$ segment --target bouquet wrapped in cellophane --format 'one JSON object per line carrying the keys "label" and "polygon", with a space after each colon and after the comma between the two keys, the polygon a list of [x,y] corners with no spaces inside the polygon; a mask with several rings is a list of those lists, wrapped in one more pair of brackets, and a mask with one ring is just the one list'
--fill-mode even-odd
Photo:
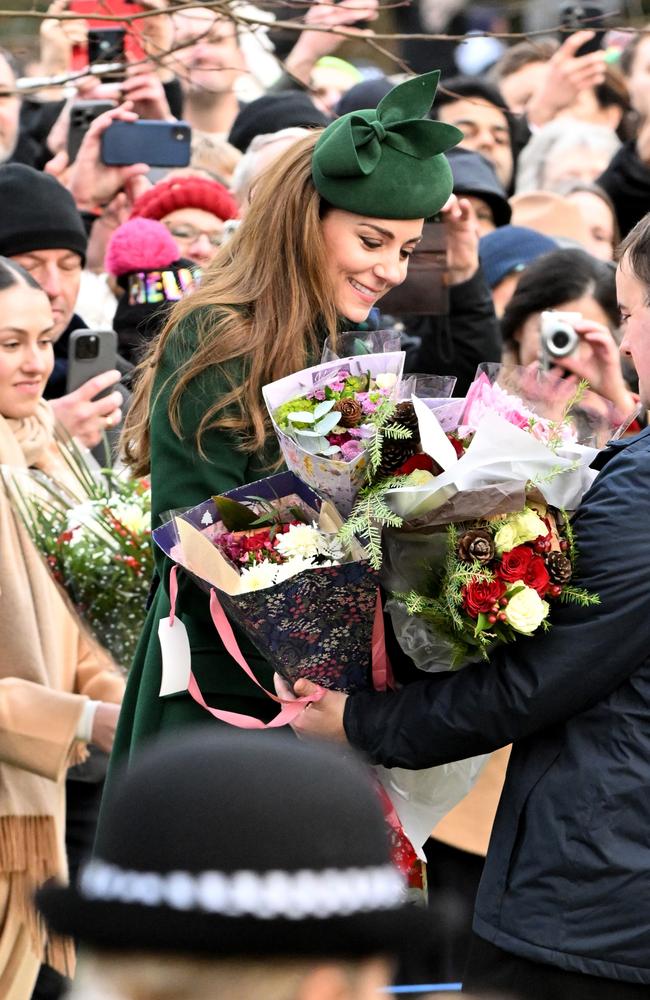
{"label": "bouquet wrapped in cellophane", "polygon": [[184,568],[206,592],[214,592],[227,613],[278,672],[291,683],[304,676],[323,686],[351,692],[371,686],[372,639],[378,604],[378,577],[364,558],[363,549],[353,540],[343,547],[336,536],[343,522],[335,507],[288,471],[208,499],[154,530],[154,540],[173,561]]}
{"label": "bouquet wrapped in cellophane", "polygon": [[65,464],[66,475],[55,480],[36,470],[4,470],[3,477],[15,507],[36,547],[42,554],[55,580],[63,588],[76,611],[100,644],[110,652],[116,663],[126,669],[130,666],[146,614],[146,603],[153,571],[150,520],[151,503],[149,482],[144,479],[135,479],[111,469],[101,469],[90,454],[71,438],[63,438],[58,441],[60,453]]}
{"label": "bouquet wrapped in cellophane", "polygon": [[409,436],[391,420],[395,409],[397,390],[402,376],[405,354],[398,351],[336,359],[290,375],[264,387],[263,394],[287,467],[325,498],[331,500],[344,515],[348,513],[377,458],[386,426],[391,423],[390,436]]}
{"label": "bouquet wrapped in cellophane", "polygon": [[[579,552],[567,512],[575,509],[597,473],[589,468],[599,448],[584,441],[613,436],[606,409],[585,418],[580,406],[584,386],[569,391],[553,376],[491,366],[479,372],[465,399],[427,402],[414,395],[409,404],[413,415],[401,417],[414,431],[399,455],[399,443],[393,443],[392,470],[363,489],[340,535],[343,542],[354,536],[361,540],[389,598],[386,605],[398,643],[419,669],[430,672],[454,669],[487,656],[495,645],[522,639],[550,626],[549,612],[554,601],[574,601],[587,605],[598,604],[598,596],[573,585],[572,577]],[[439,819],[468,791],[480,769],[481,758],[419,772],[377,769],[416,848]],[[557,408],[553,418],[538,413],[551,399]]]}

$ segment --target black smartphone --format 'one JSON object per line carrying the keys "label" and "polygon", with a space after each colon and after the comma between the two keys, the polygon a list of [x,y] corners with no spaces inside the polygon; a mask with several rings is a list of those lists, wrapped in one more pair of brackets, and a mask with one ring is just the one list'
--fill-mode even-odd
{"label": "black smartphone", "polygon": [[[125,46],[125,28],[89,28],[88,33],[88,65],[126,63]],[[101,74],[100,79],[107,81],[123,80],[125,76],[125,69],[120,69]]]}
{"label": "black smartphone", "polygon": [[134,122],[114,121],[103,134],[101,141],[101,158],[104,165],[121,166],[142,163],[160,167],[187,167],[190,161],[191,129],[188,123],[182,121],[174,122],[159,120],[139,120]]}
{"label": "black smartphone", "polygon": [[92,121],[101,114],[115,107],[115,103],[111,101],[99,100],[75,101],[71,106],[70,113],[67,148],[69,163],[74,162],[83,139]]}
{"label": "black smartphone", "polygon": [[[67,393],[72,392],[92,378],[116,367],[117,345],[117,333],[111,329],[77,329],[70,334],[68,345]],[[112,392],[115,387],[111,386],[96,397]]]}
{"label": "black smartphone", "polygon": [[568,35],[580,30],[590,29],[595,32],[594,37],[579,48],[576,53],[578,57],[598,51],[602,48],[603,38],[608,28],[605,22],[603,7],[595,2],[584,4],[578,2],[565,4],[560,11],[560,26],[559,39],[562,43]]}

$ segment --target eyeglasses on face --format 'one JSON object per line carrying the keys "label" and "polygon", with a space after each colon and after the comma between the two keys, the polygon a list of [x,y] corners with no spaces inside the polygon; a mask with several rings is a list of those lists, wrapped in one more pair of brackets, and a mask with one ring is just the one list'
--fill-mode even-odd
{"label": "eyeglasses on face", "polygon": [[194,243],[202,236],[206,237],[211,246],[216,247],[220,247],[224,239],[224,235],[223,231],[210,231],[202,230],[190,225],[168,225],[167,227],[172,236],[177,240],[189,243]]}

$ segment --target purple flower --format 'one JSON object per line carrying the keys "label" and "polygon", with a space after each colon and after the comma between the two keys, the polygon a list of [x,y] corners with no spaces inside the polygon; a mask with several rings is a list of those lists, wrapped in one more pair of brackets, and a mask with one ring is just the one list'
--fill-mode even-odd
{"label": "purple flower", "polygon": [[341,452],[345,461],[350,462],[357,458],[364,450],[362,445],[358,441],[350,440],[341,445]]}
{"label": "purple flower", "polygon": [[315,399],[322,402],[325,398],[325,393],[324,389],[317,389],[312,393],[310,394],[310,398]]}
{"label": "purple flower", "polygon": [[349,431],[350,436],[357,439],[368,439],[373,437],[376,432],[374,427],[369,424],[363,425],[356,428],[351,428]]}

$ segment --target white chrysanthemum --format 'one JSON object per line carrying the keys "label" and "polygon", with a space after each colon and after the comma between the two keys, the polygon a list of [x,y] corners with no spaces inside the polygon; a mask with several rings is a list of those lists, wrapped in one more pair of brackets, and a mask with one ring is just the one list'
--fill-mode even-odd
{"label": "white chrysanthemum", "polygon": [[300,558],[309,559],[321,554],[327,556],[329,552],[326,538],[314,525],[298,524],[289,526],[289,530],[277,537],[276,550],[286,559]]}
{"label": "white chrysanthemum", "polygon": [[315,568],[313,560],[309,558],[301,558],[300,557],[290,559],[276,567],[277,570],[275,580],[276,584],[280,584],[286,580],[291,578],[306,570],[311,570]]}
{"label": "white chrysanthemum", "polygon": [[113,506],[112,511],[116,519],[129,531],[137,535],[143,534],[149,528],[150,518],[148,514],[144,512],[138,504],[134,503],[120,503]]}
{"label": "white chrysanthemum", "polygon": [[261,562],[242,569],[240,576],[240,584],[239,593],[245,593],[269,588],[275,584],[278,565],[265,560]]}

